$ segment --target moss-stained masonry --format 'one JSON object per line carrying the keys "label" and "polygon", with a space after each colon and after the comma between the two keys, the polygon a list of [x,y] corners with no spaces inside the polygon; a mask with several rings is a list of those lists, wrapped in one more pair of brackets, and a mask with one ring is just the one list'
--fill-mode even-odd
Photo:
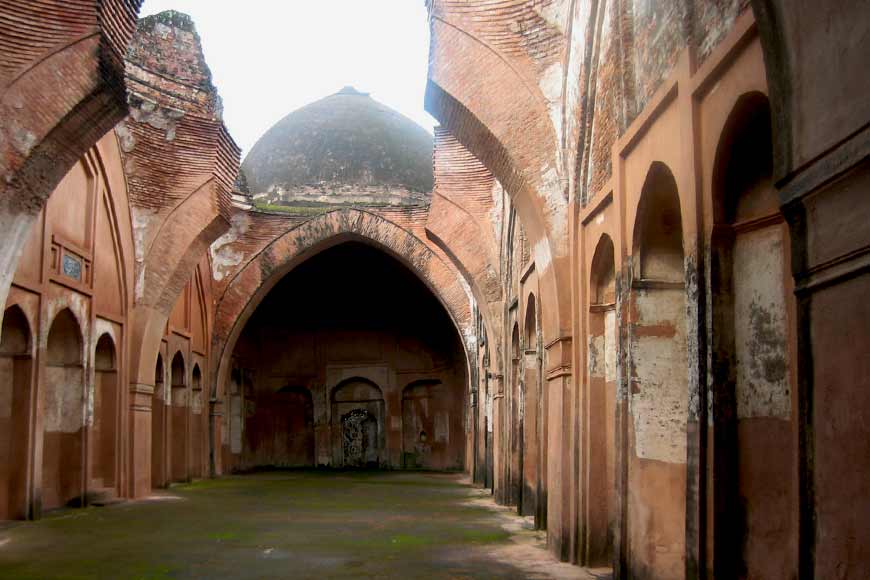
{"label": "moss-stained masonry", "polygon": [[[201,46],[201,40],[191,16],[174,10],[167,10],[154,15],[144,17],[139,20],[137,27],[140,35],[154,36],[164,40],[172,34],[176,35],[176,42],[186,46]],[[177,78],[188,81],[211,94],[216,94],[217,90],[212,81],[212,75],[201,50],[187,51],[191,61],[184,67],[178,68],[179,63],[183,63],[183,59],[156,61],[149,62],[159,72],[163,72],[169,66],[173,66],[172,72]],[[140,42],[131,44],[128,49],[127,58],[135,62],[140,62],[148,56],[148,46]]]}
{"label": "moss-stained masonry", "polygon": [[349,196],[361,205],[376,204],[403,205],[407,203],[418,204],[426,201],[434,183],[432,163],[433,138],[428,132],[400,114],[350,87],[346,87],[339,92],[315,102],[289,114],[265,134],[254,146],[243,163],[250,189],[255,198],[273,204],[286,203],[292,205],[305,200],[328,204],[341,203]]}

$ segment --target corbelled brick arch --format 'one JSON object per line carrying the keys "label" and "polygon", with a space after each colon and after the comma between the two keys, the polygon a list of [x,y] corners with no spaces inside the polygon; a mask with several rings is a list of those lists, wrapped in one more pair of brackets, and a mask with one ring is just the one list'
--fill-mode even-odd
{"label": "corbelled brick arch", "polygon": [[[141,0],[79,0],[64,2],[26,2],[3,0],[0,4],[0,173],[3,177],[0,187],[0,303],[5,303],[11,280],[31,226],[48,197],[71,167],[107,132],[127,114],[123,56],[134,30]],[[25,27],[30,33],[20,34]]]}
{"label": "corbelled brick arch", "polygon": [[426,238],[440,249],[467,281],[484,320],[491,345],[491,360],[500,366],[500,346],[501,325],[494,322],[502,317],[503,295],[499,277],[498,251],[492,214],[495,208],[494,197],[500,194],[499,186],[491,172],[475,157],[447,132],[439,128],[435,132],[434,166],[435,170],[435,186],[425,226]]}
{"label": "corbelled brick arch", "polygon": [[350,241],[356,241],[371,245],[387,253],[415,273],[442,303],[461,337],[466,354],[473,349],[474,325],[469,291],[462,277],[422,241],[411,233],[378,215],[361,209],[344,209],[327,213],[307,221],[289,230],[250,258],[229,282],[216,302],[212,340],[213,391],[218,399],[222,398],[224,386],[229,379],[231,356],[237,340],[253,312],[274,286],[295,267],[326,249]]}
{"label": "corbelled brick arch", "polygon": [[[519,0],[504,2],[501,10],[493,10],[491,3],[431,0],[429,4],[431,29],[430,65],[426,94],[426,110],[491,171],[510,195],[531,240],[542,288],[542,301],[547,305],[542,322],[545,343],[549,344],[570,333],[570,301],[558,299],[569,291],[566,179],[553,108],[561,109],[561,75],[553,74],[560,64],[564,39],[559,26],[541,16],[530,3]],[[511,19],[525,20],[541,34],[533,35],[511,30]]]}
{"label": "corbelled brick arch", "polygon": [[473,1],[429,0],[431,33],[430,60],[425,109],[492,172],[509,194],[532,245],[535,275],[539,286],[540,321],[539,329],[546,352],[544,371],[548,394],[545,415],[558,418],[547,425],[549,439],[554,443],[547,451],[554,459],[546,463],[548,547],[562,559],[569,558],[571,527],[568,517],[570,498],[569,470],[570,420],[566,412],[573,407],[570,277],[569,219],[567,190],[568,178],[562,145],[565,79],[563,63],[566,41],[567,8],[571,3],[506,0],[497,3]]}

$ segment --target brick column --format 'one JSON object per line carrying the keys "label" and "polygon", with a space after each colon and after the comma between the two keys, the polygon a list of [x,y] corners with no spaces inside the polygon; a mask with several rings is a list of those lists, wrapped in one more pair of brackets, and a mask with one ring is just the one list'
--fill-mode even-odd
{"label": "brick column", "polygon": [[131,497],[140,498],[149,495],[151,491],[151,476],[152,402],[154,390],[154,385],[132,383],[130,387],[131,400],[130,407],[130,467]]}

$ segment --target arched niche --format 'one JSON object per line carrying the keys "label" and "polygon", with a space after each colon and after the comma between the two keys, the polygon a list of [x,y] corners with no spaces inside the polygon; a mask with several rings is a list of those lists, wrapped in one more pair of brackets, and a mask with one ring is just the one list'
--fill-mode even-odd
{"label": "arched niche", "polygon": [[524,334],[525,342],[525,348],[527,352],[536,349],[538,341],[537,321],[538,319],[536,307],[536,296],[531,292],[528,297],[525,312]]}
{"label": "arched niche", "polygon": [[11,306],[5,310],[0,331],[0,520],[27,518],[29,510],[27,496],[27,476],[30,441],[29,425],[32,369],[32,335],[26,315],[18,306]]}
{"label": "arched niche", "polygon": [[616,304],[614,244],[608,234],[603,234],[596,247],[590,273],[590,282],[591,304],[601,306]]}
{"label": "arched niche", "polygon": [[70,309],[63,309],[55,317],[48,332],[42,403],[43,437],[41,491],[41,505],[43,509],[51,509],[70,504],[79,504],[84,491],[83,469],[84,443],[83,421],[84,417],[84,387],[83,338],[78,321]]}
{"label": "arched niche", "polygon": [[203,378],[199,363],[194,363],[191,375],[190,406],[191,463],[190,468],[192,477],[202,477],[204,473],[204,451],[207,443],[204,439],[206,435],[206,426],[204,422],[203,407]]}
{"label": "arched niche", "polygon": [[191,379],[191,384],[192,390],[197,391],[202,391],[202,374],[198,363],[195,363],[193,369]]}
{"label": "arched niche", "polygon": [[773,154],[770,107],[766,96],[756,91],[739,96],[727,119],[717,147],[712,183],[715,224],[711,241],[712,351],[714,429],[715,469],[713,492],[717,572],[724,576],[765,577],[796,574],[797,490],[793,475],[797,467],[796,394],[794,363],[795,312],[788,227],[779,208],[779,196],[772,182]]}
{"label": "arched niche", "polygon": [[537,528],[542,529],[546,528],[546,487],[547,459],[546,402],[543,387],[543,355],[538,322],[539,307],[535,294],[530,293],[526,300],[523,333],[524,360],[521,364],[524,377],[523,446],[523,474],[522,511],[523,515],[534,515]]}
{"label": "arched niche", "polygon": [[510,367],[509,386],[510,404],[509,423],[506,427],[510,442],[510,460],[508,477],[510,494],[508,499],[509,505],[516,505],[519,513],[523,512],[523,482],[524,417],[523,384],[521,368],[522,357],[519,324],[515,321],[511,332],[510,355]]}
{"label": "arched niche", "polygon": [[190,440],[189,426],[190,422],[188,403],[189,396],[187,367],[182,353],[178,350],[173,357],[170,369],[171,399],[168,407],[169,437],[170,471],[171,481],[178,482],[189,480],[190,474],[189,468]]}
{"label": "arched niche", "polygon": [[682,576],[685,570],[686,466],[688,403],[688,374],[686,306],[682,223],[679,197],[675,179],[669,168],[661,162],[654,162],[649,169],[642,191],[633,232],[633,276],[630,300],[629,389],[629,449],[627,513],[628,521],[629,569],[648,570],[653,577],[669,578]]}
{"label": "arched niche", "polygon": [[151,486],[155,489],[164,487],[167,481],[166,466],[166,409],[165,405],[167,394],[165,376],[166,376],[164,362],[162,353],[157,353],[154,374],[154,391],[152,396],[151,437]]}
{"label": "arched niche", "polygon": [[[181,352],[177,351],[173,357],[171,365],[171,371],[170,376],[172,390],[186,388],[187,384],[186,367],[184,358]],[[183,399],[178,403],[183,404],[187,404]],[[171,404],[177,404],[174,399]],[[177,393],[173,392],[174,396]]]}
{"label": "arched niche", "polygon": [[597,243],[589,271],[588,358],[588,385],[584,396],[582,425],[584,442],[583,447],[587,452],[583,468],[584,518],[587,523],[583,547],[583,562],[593,566],[607,566],[612,563],[614,538],[617,529],[616,506],[616,360],[617,338],[614,246],[610,237],[604,233]]}
{"label": "arched niche", "polygon": [[682,226],[679,200],[675,178],[669,168],[661,162],[654,162],[647,173],[637,213],[633,237],[634,245],[633,250],[635,274],[635,279],[683,284],[684,279],[684,259]]}
{"label": "arched niche", "polygon": [[377,467],[384,461],[385,433],[385,409],[383,395],[380,387],[370,380],[360,377],[345,379],[333,389],[331,395],[331,420],[333,431],[333,457],[336,465],[346,467]]}
{"label": "arched niche", "polygon": [[117,442],[119,437],[120,403],[117,362],[117,352],[115,343],[110,334],[104,332],[97,341],[94,355],[95,381],[93,393],[93,423],[91,437],[91,489],[114,488],[116,482],[117,460]]}

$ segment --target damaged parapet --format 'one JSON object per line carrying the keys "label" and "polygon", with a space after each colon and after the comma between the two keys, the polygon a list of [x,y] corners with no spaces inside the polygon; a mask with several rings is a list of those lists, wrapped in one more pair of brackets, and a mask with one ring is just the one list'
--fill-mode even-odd
{"label": "damaged parapet", "polygon": [[[157,297],[143,296],[143,288],[161,293],[166,284],[175,285],[174,277],[179,277],[191,256],[190,243],[205,247],[226,230],[234,212],[249,204],[234,198],[234,183],[238,174],[240,150],[230,136],[222,120],[222,104],[203,54],[200,40],[190,16],[174,11],[167,11],[141,19],[127,53],[126,78],[130,116],[116,129],[122,149],[134,221],[137,259],[137,300],[156,301]],[[179,236],[166,240],[156,234],[171,221],[178,221],[180,228],[190,239]],[[149,255],[161,255],[161,263],[150,268],[146,263]],[[153,275],[161,279],[145,279]]]}

